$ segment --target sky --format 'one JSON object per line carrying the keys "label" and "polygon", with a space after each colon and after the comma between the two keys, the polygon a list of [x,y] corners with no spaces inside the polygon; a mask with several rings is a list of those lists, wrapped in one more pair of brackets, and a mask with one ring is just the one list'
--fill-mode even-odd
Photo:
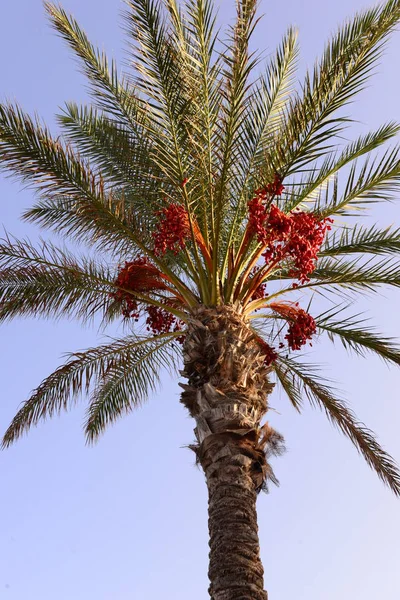
{"label": "sky", "polygon": [[[144,600],[162,597],[168,600],[203,600],[207,595],[207,500],[204,479],[186,445],[193,441],[193,424],[179,403],[179,384],[165,376],[158,394],[140,409],[111,427],[95,447],[87,448],[81,428],[85,407],[83,402],[67,414],[39,426],[12,448],[0,454],[1,505],[0,515],[0,600]],[[288,452],[273,463],[281,484],[268,495],[261,494],[258,503],[261,551],[269,600],[400,599],[400,582],[397,570],[400,560],[400,503],[365,464],[351,444],[332,428],[322,414],[307,408],[300,416],[277,391],[273,392],[271,422],[286,438]],[[0,3],[0,99],[18,100],[27,112],[37,112],[57,132],[54,116],[67,101],[87,102],[86,86],[69,51],[50,28],[40,0]],[[88,347],[100,341],[97,332],[72,322],[25,319],[2,325],[0,330],[1,432],[5,430],[19,405],[42,380],[62,362],[63,353]],[[324,366],[327,377],[336,381],[360,419],[376,432],[382,445],[400,462],[400,408],[399,397],[400,373],[373,357],[363,360],[346,354],[342,348],[321,342],[313,349],[313,357]],[[300,73],[320,54],[325,38],[348,16],[369,5],[362,1],[283,0],[278,3],[263,1],[260,10],[265,15],[254,36],[254,46],[271,53],[289,24],[298,26],[301,48]],[[398,65],[400,35],[396,33],[370,86],[350,108],[358,123],[351,132],[372,129],[389,120],[400,120]],[[127,60],[120,16],[123,5],[119,0],[64,0],[63,7],[74,14],[92,40],[123,64]],[[36,241],[42,232],[20,220],[21,212],[33,203],[33,192],[0,174],[0,220],[7,232]],[[382,332],[399,338],[398,293],[386,291],[383,296],[362,299],[356,309],[367,310]],[[399,204],[375,208],[374,218],[381,224],[399,223]],[[232,22],[233,2],[225,0],[219,4],[219,23]]]}

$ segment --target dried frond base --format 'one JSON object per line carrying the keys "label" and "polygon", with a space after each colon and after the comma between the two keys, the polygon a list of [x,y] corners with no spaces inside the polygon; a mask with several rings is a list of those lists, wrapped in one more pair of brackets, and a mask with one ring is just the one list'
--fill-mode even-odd
{"label": "dried frond base", "polygon": [[181,374],[188,380],[188,384],[182,384],[183,391],[180,399],[196,422],[195,434],[198,444],[191,447],[196,450],[197,457],[207,474],[210,465],[214,460],[214,453],[230,448],[231,456],[240,455],[251,459],[250,469],[253,474],[254,486],[256,490],[261,490],[267,478],[275,480],[271,469],[267,462],[268,448],[271,435],[266,436],[266,431],[273,431],[268,425],[261,426],[261,422],[268,409],[267,399],[273,387],[268,378],[270,368],[265,365],[264,357],[254,334],[243,317],[232,306],[220,306],[211,308],[199,307],[193,313],[193,320],[189,323],[184,350],[184,369]]}

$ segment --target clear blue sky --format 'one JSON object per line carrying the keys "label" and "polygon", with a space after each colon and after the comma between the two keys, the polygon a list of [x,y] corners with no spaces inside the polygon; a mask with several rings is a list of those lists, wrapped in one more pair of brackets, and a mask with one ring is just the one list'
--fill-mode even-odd
{"label": "clear blue sky", "polygon": [[[41,426],[0,457],[1,505],[0,530],[0,600],[153,600],[204,600],[207,596],[207,504],[202,473],[194,466],[194,457],[184,446],[193,440],[193,425],[180,405],[178,383],[165,378],[161,392],[143,408],[112,427],[95,448],[86,448],[81,430],[84,406]],[[271,402],[277,412],[271,413],[274,426],[285,435],[289,452],[274,464],[282,486],[259,498],[259,523],[266,582],[271,600],[400,599],[400,582],[397,570],[400,563],[400,500],[396,500],[364,463],[350,443],[340,436],[320,413],[307,410],[300,418],[277,392]],[[17,99],[28,112],[36,110],[53,126],[53,115],[67,100],[86,101],[84,82],[66,48],[49,27],[40,0],[1,2],[0,73],[0,99]],[[60,364],[63,353],[95,344],[96,332],[69,322],[51,322],[26,319],[0,328],[2,398],[0,405],[0,428],[3,432],[18,406],[46,375]],[[314,351],[317,360],[326,364],[327,376],[337,379],[361,419],[377,432],[384,447],[400,461],[400,373],[371,358],[367,361],[350,358],[340,349],[318,344]],[[302,51],[301,70],[312,63],[327,36],[341,20],[367,4],[363,1],[284,0],[278,3],[262,2],[265,17],[258,28],[254,44],[270,52],[289,23],[299,26]],[[390,119],[400,120],[399,81],[400,32],[394,38],[370,87],[352,107],[361,127],[374,127]],[[125,58],[119,15],[123,5],[119,0],[64,0],[64,8],[74,13],[91,38],[122,62]],[[18,220],[23,209],[32,203],[32,192],[3,177],[0,181],[0,220],[9,232],[38,239],[39,231]],[[398,310],[399,294],[389,293],[382,297],[362,301],[385,333],[400,337]],[[379,223],[399,222],[399,204],[374,211]],[[228,21],[233,15],[232,1],[220,3],[220,21]]]}

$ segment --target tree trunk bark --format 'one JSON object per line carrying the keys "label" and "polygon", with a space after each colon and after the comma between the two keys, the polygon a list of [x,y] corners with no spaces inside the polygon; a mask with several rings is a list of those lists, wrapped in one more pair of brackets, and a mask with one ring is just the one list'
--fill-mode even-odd
{"label": "tree trunk bark", "polygon": [[209,494],[209,520],[210,550],[209,577],[211,584],[209,589],[211,600],[267,600],[267,594],[264,590],[263,567],[260,559],[256,505],[256,491],[250,472],[251,458],[240,453],[240,448],[229,445],[232,454],[228,457],[218,457],[205,469]]}
{"label": "tree trunk bark", "polygon": [[210,562],[209,566],[210,596],[212,600],[267,600],[267,593],[264,589],[263,570],[260,558],[256,509],[257,493],[264,488],[268,479],[276,480],[267,459],[270,454],[278,454],[282,447],[282,437],[267,424],[261,425],[261,421],[267,411],[267,398],[273,387],[268,380],[269,367],[265,366],[264,357],[257,336],[239,312],[230,306],[214,307],[200,307],[193,311],[193,320],[189,324],[184,349],[184,368],[182,375],[188,380],[188,384],[181,384],[184,389],[181,400],[196,421],[196,444],[191,446],[205,473],[209,495]]}

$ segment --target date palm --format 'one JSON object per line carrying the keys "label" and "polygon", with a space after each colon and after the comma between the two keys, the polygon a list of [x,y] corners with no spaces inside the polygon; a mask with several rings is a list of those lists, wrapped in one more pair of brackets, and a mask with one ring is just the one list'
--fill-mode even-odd
{"label": "date palm", "polygon": [[[173,0],[128,0],[125,17],[133,72],[123,75],[90,42],[75,20],[60,7],[45,3],[54,27],[75,52],[90,83],[92,105],[67,104],[59,119],[62,136],[52,137],[47,127],[12,104],[0,104],[0,164],[37,190],[38,200],[23,217],[83,246],[82,256],[46,241],[39,245],[6,237],[0,244],[0,317],[3,321],[22,315],[77,318],[82,321],[94,320],[104,328],[123,321],[124,337],[76,354],[41,383],[17,413],[2,441],[6,448],[37,422],[71,407],[83,391],[89,398],[85,431],[88,442],[94,442],[108,425],[141,404],[155,387],[163,368],[178,369],[183,379],[181,401],[195,421],[195,441],[191,447],[205,474],[209,493],[210,595],[213,600],[265,599],[256,517],[256,493],[277,481],[268,459],[283,450],[283,437],[264,421],[274,384],[280,385],[298,412],[306,401],[323,410],[395,494],[400,496],[400,473],[375,438],[318,374],[315,365],[305,363],[297,353],[315,336],[324,335],[362,356],[375,353],[389,363],[400,364],[400,350],[393,340],[381,336],[359,316],[352,316],[347,301],[385,286],[400,286],[400,229],[360,226],[355,218],[374,203],[390,200],[400,187],[400,148],[384,146],[399,133],[400,125],[390,122],[343,147],[343,132],[352,121],[343,110],[364,87],[400,17],[400,0],[393,0],[360,14],[340,28],[301,85],[294,80],[298,51],[295,30],[289,29],[273,57],[263,66],[259,54],[250,52],[249,43],[258,20],[255,0],[237,0],[237,18],[222,43],[216,34],[212,0],[187,0],[182,7]],[[320,314],[309,315],[317,295]]]}

